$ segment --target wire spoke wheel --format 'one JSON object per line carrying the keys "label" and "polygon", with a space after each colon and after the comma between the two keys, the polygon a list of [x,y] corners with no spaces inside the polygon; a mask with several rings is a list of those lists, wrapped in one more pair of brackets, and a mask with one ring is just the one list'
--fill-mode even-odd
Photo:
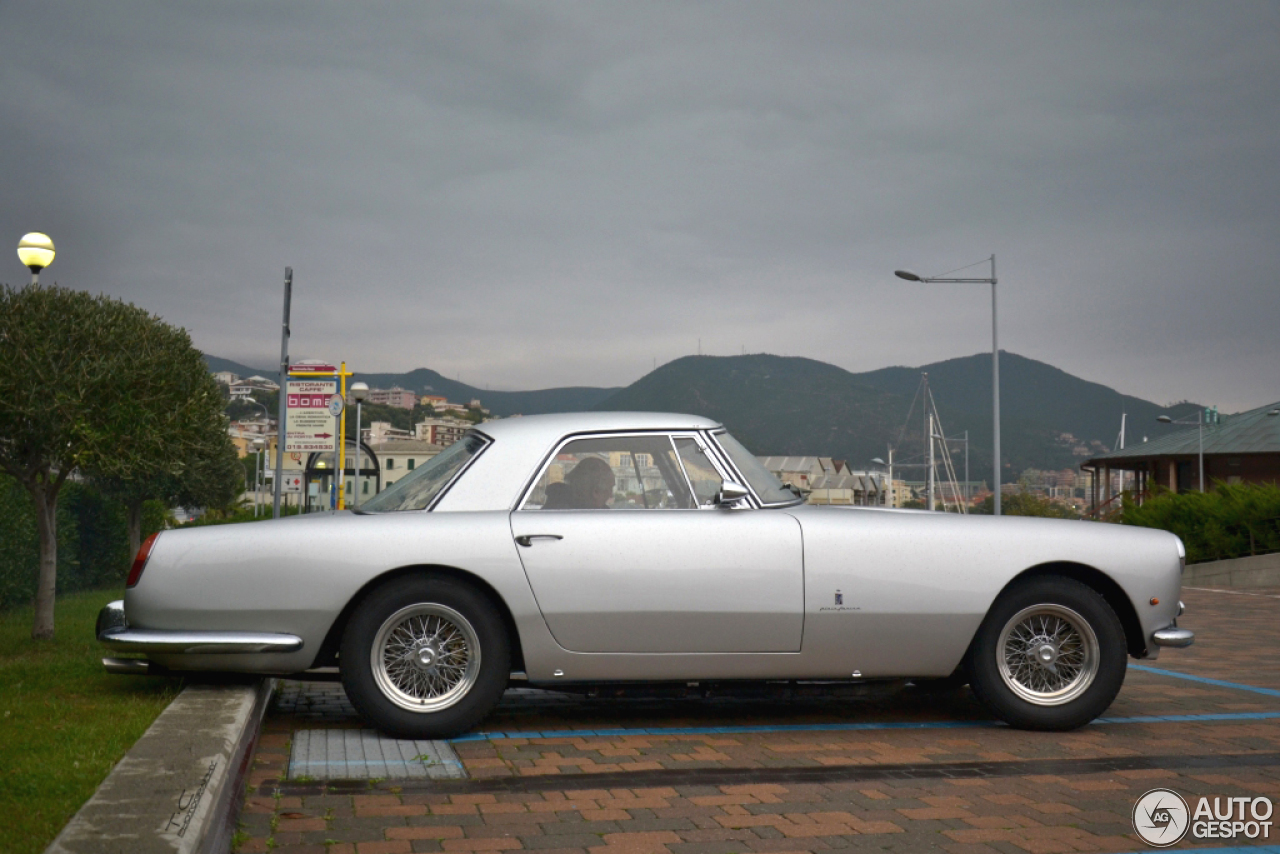
{"label": "wire spoke wheel", "polygon": [[480,643],[472,625],[462,614],[444,605],[432,603],[417,603],[400,609],[387,618],[378,629],[370,650],[370,662],[375,682],[385,697],[400,708],[414,712],[434,712],[451,707],[467,695],[479,677],[481,661]]}
{"label": "wire spoke wheel", "polygon": [[1100,657],[1098,638],[1089,622],[1077,612],[1063,605],[1046,603],[1029,606],[1014,614],[1005,624],[996,645],[998,671],[1005,685],[1022,700],[1040,706],[1056,706],[1068,703],[1085,693],[1093,683],[1098,672]]}

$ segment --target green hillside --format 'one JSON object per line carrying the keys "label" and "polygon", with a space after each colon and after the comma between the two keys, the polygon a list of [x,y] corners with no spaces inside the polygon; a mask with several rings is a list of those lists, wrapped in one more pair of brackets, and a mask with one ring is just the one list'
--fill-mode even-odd
{"label": "green hillside", "polygon": [[721,420],[750,449],[759,454],[821,454],[861,461],[884,453],[883,437],[900,422],[907,400],[857,383],[854,375],[835,366],[808,359],[760,354],[734,357],[688,356],[668,363],[600,403],[596,408],[603,410],[688,412]]}
{"label": "green hillside", "polygon": [[[972,477],[989,479],[992,440],[990,354],[982,354],[914,368],[896,367],[858,374],[810,359],[761,355],[724,357],[687,357],[671,362],[598,404],[597,409],[685,411],[721,420],[756,454],[815,454],[845,459],[856,468],[865,467],[872,457],[884,457],[891,443],[900,462],[922,455],[924,429],[919,402],[908,420],[922,372],[927,372],[946,435],[958,437],[969,431]],[[1096,443],[1094,450],[1111,449],[1119,431],[1121,412],[1129,413],[1129,444],[1172,429],[1154,421],[1165,408],[1078,378],[1043,363],[1013,354],[1001,353],[1002,457],[1005,483],[1027,468],[1058,469],[1078,466],[1082,458],[1071,451],[1075,445]],[[1176,415],[1195,408],[1189,404],[1170,410]],[[1062,433],[1071,433],[1076,441],[1064,440]]]}
{"label": "green hillside", "polygon": [[[1121,413],[1127,413],[1127,443],[1140,442],[1143,435],[1154,436],[1168,429],[1155,421],[1158,415],[1172,413],[1176,417],[1196,411],[1192,403],[1170,409],[1080,378],[1042,362],[1002,351],[1000,360],[1002,422],[1007,433],[1010,423],[1038,424],[1060,433],[1069,433],[1080,439],[1098,440],[1111,447],[1119,433]],[[986,353],[939,362],[917,368],[895,367],[857,374],[859,383],[893,394],[912,395],[923,370],[928,372],[937,403],[978,416],[986,433],[990,433],[991,389],[991,355]]]}

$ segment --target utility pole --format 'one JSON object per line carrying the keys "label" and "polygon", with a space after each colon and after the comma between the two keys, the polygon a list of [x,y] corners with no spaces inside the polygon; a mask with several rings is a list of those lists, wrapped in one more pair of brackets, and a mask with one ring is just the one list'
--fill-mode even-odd
{"label": "utility pole", "polygon": [[274,482],[273,513],[275,519],[281,516],[281,499],[283,479],[283,457],[285,449],[286,437],[288,371],[289,367],[288,346],[290,334],[290,320],[292,277],[292,267],[286,267],[285,274],[279,381],[278,408],[278,427]]}

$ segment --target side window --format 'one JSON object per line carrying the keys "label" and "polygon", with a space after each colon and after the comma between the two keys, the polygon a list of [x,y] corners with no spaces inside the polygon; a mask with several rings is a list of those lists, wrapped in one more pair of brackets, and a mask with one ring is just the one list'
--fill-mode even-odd
{"label": "side window", "polygon": [[675,438],[675,445],[700,506],[712,505],[723,484],[723,480],[697,440],[686,437]]}
{"label": "side window", "polygon": [[676,457],[669,437],[665,435],[636,435],[577,439],[565,445],[547,467],[523,505],[523,510],[692,509],[694,503]]}

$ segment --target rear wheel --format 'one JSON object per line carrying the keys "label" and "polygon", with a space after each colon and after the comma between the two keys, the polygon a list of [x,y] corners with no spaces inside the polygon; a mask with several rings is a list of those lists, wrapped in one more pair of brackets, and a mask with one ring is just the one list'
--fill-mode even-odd
{"label": "rear wheel", "polygon": [[980,628],[970,653],[971,686],[980,700],[1007,723],[1017,727],[1040,730],[1069,730],[1084,725],[1106,710],[1120,690],[1126,670],[1126,641],[1121,623],[1105,599],[1093,589],[1072,579],[1048,576],[1029,579],[1006,592],[992,608]]}
{"label": "rear wheel", "polygon": [[501,697],[509,679],[509,641],[503,621],[490,601],[476,589],[451,579],[411,577],[398,579],[374,591],[357,609],[343,635],[340,659],[342,681],[350,700],[363,717],[380,730],[399,738],[442,738],[460,734],[477,725]]}

